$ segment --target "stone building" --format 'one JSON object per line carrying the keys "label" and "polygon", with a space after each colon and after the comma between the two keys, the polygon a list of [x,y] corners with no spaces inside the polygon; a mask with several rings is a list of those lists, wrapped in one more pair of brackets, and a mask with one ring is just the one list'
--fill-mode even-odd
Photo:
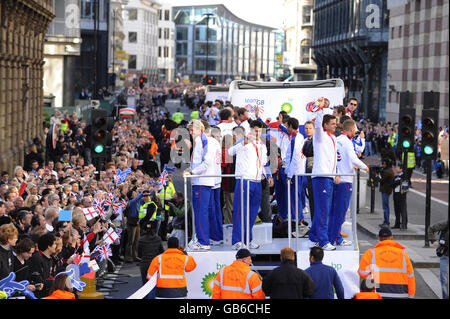
{"label": "stone building", "polygon": [[440,93],[439,114],[441,124],[448,124],[449,114],[449,18],[449,0],[443,0],[404,0],[390,2],[389,41],[388,47],[386,120],[393,122],[398,121],[399,101],[400,92],[409,90],[413,95],[413,103],[416,110],[416,119],[420,120],[423,104],[423,91],[432,91]]}
{"label": "stone building", "polygon": [[54,17],[51,0],[1,0],[0,5],[0,170],[7,170],[12,176],[15,165],[23,164],[24,151],[32,142],[33,138],[40,137],[44,141],[43,124],[43,78],[44,56],[44,38],[50,23]]}

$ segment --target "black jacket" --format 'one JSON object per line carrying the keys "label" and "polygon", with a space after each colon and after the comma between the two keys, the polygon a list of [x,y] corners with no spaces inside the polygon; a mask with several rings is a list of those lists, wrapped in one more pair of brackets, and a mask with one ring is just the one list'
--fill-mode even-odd
{"label": "black jacket", "polygon": [[43,281],[44,286],[43,290],[35,293],[36,297],[41,298],[48,296],[50,293],[50,289],[52,286],[54,277],[51,275],[54,274],[54,268],[53,259],[47,257],[39,251],[35,251],[31,258],[32,273],[39,273],[40,277]]}
{"label": "black jacket", "polygon": [[0,245],[0,280],[8,276],[13,270],[13,257],[12,250],[6,250],[2,247]]}
{"label": "black jacket", "polygon": [[308,274],[303,270],[296,267],[295,261],[291,260],[286,260],[278,267],[274,269],[264,277],[262,284],[262,288],[265,294],[272,299],[301,299],[312,296],[314,294],[315,284]]}
{"label": "black jacket", "polygon": [[138,246],[138,254],[141,258],[140,265],[141,267],[145,267],[147,270],[153,258],[164,252],[164,249],[162,241],[160,237],[155,235],[148,234],[143,236],[139,239]]}

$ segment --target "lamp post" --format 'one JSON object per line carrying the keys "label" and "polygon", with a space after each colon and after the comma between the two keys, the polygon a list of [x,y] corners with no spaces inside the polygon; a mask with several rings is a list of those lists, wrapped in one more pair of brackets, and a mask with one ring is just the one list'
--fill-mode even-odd
{"label": "lamp post", "polygon": [[209,48],[209,20],[211,15],[212,17],[213,13],[205,13],[204,16],[206,16],[206,22],[207,20],[206,29],[206,49],[205,66],[205,70],[206,78],[208,75],[208,66]]}

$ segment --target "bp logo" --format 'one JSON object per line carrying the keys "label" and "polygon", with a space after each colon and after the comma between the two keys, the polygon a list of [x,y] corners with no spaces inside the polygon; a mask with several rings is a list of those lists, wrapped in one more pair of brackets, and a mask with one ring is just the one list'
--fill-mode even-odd
{"label": "bp logo", "polygon": [[212,296],[212,293],[214,281],[216,277],[217,273],[212,272],[205,275],[202,280],[201,286],[204,293],[210,297]]}
{"label": "bp logo", "polygon": [[282,104],[281,109],[283,111],[284,111],[289,114],[292,110],[292,105],[290,103],[286,102]]}

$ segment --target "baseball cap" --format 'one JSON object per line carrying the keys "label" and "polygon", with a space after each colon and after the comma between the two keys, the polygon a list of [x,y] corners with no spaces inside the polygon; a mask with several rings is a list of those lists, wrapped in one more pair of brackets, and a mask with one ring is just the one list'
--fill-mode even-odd
{"label": "baseball cap", "polygon": [[251,253],[248,249],[242,248],[243,249],[239,249],[236,255],[236,259],[240,259],[245,258],[250,256],[251,257],[255,257],[255,255]]}
{"label": "baseball cap", "polygon": [[151,195],[151,191],[147,190],[144,190],[142,194],[144,196],[150,196]]}
{"label": "baseball cap", "polygon": [[380,229],[379,234],[378,236],[381,237],[388,237],[392,236],[392,233],[390,229],[386,227]]}

